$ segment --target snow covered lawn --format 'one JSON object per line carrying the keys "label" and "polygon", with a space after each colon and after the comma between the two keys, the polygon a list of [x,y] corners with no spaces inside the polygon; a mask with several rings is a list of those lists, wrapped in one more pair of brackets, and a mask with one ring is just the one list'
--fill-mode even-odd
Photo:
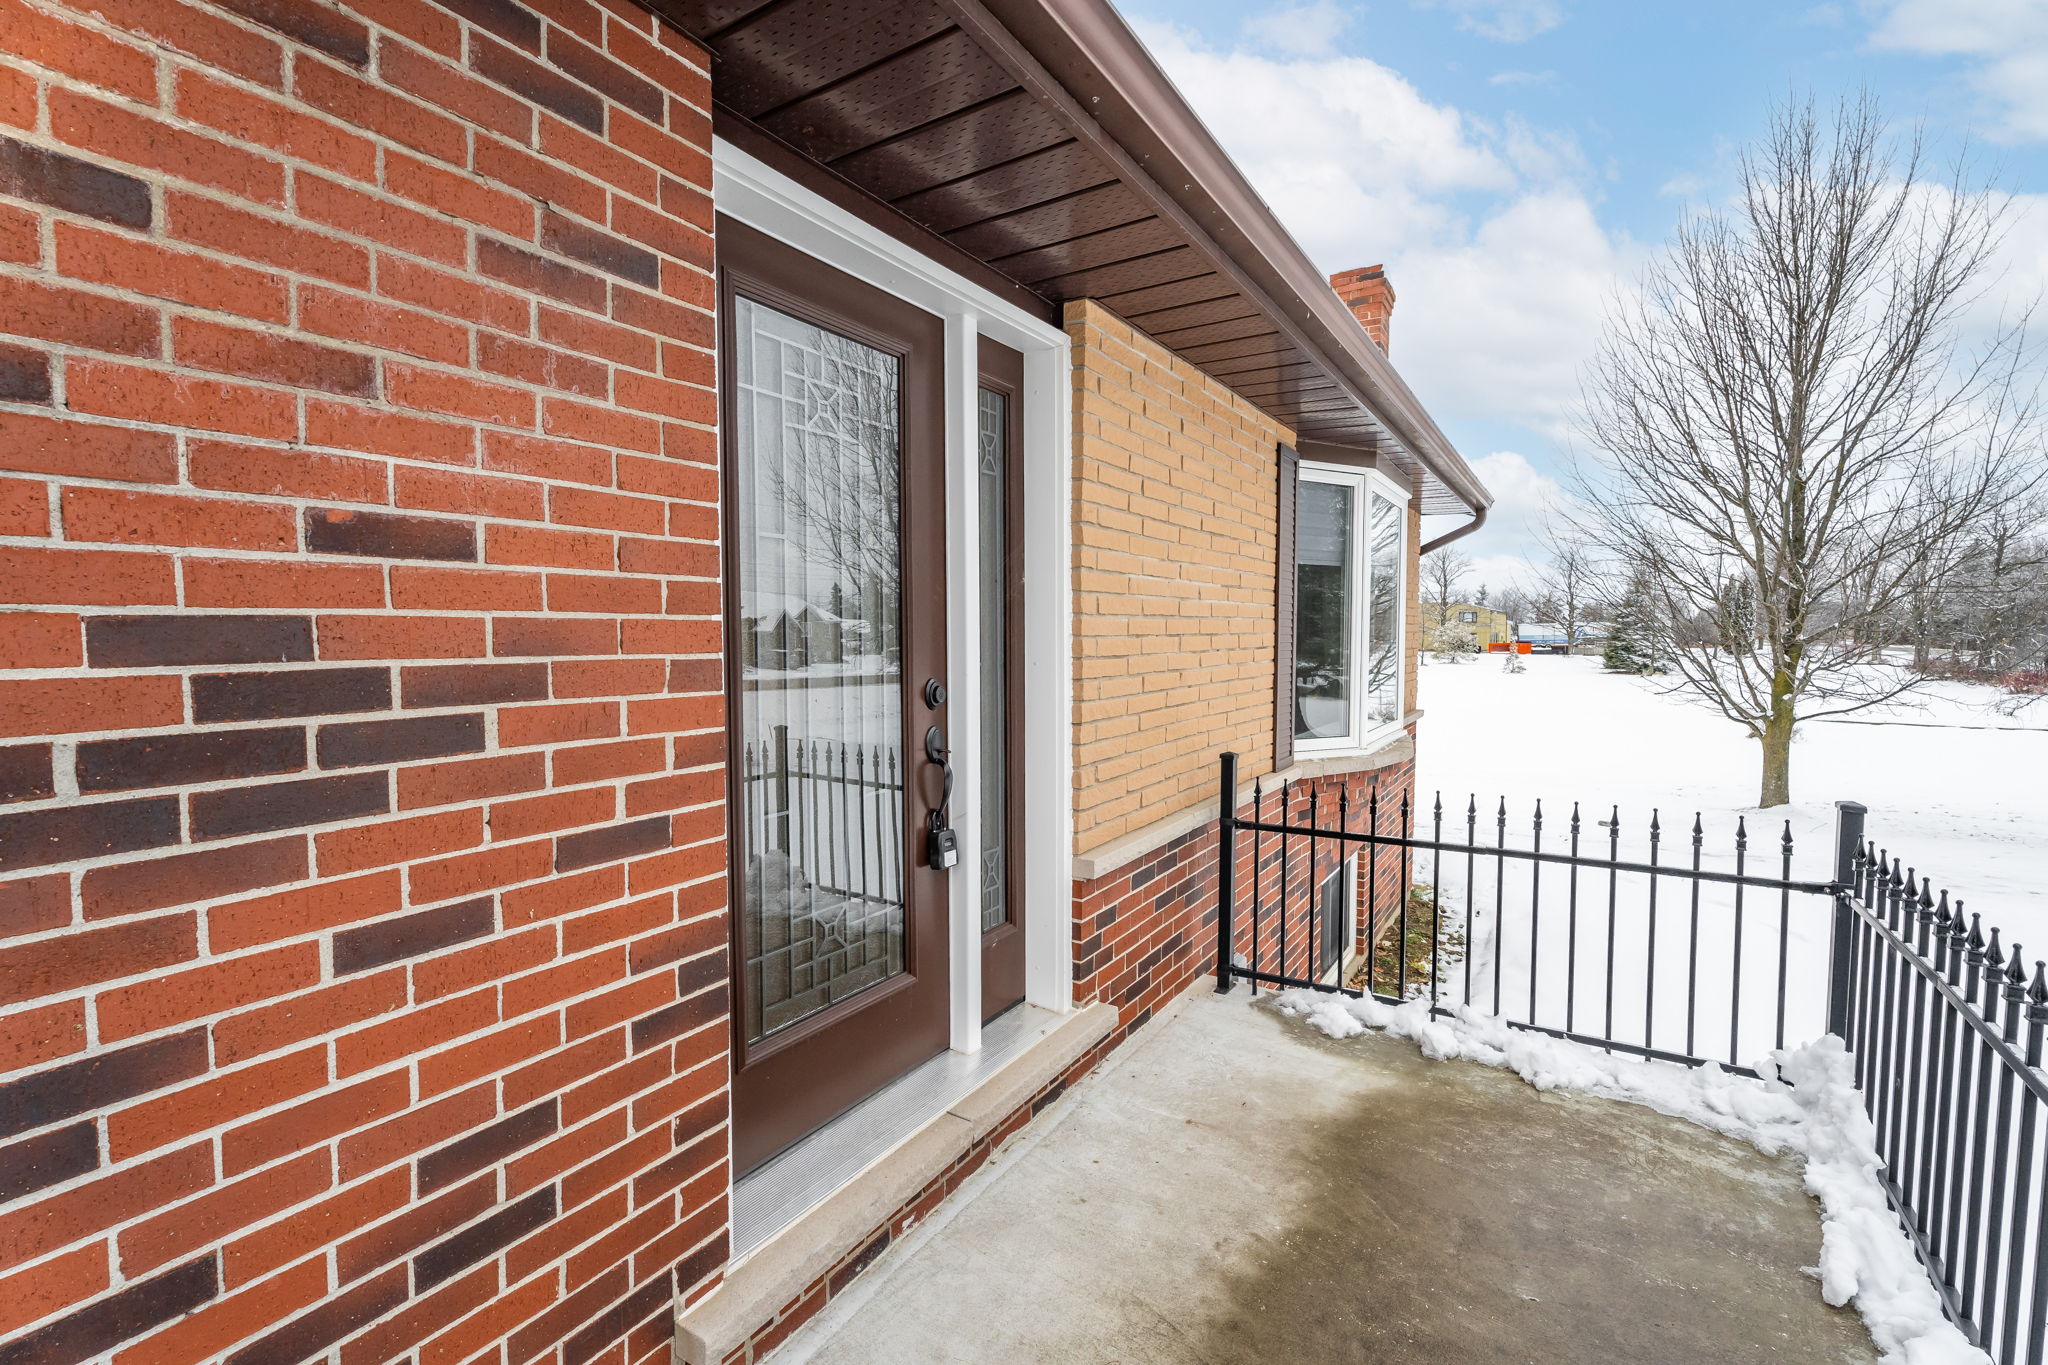
{"label": "snow covered lawn", "polygon": [[1506,795],[1510,812],[1509,843],[1526,847],[1529,808],[1540,797],[1546,814],[1545,847],[1559,846],[1572,801],[1583,802],[1589,846],[1606,838],[1593,822],[1618,805],[1623,823],[1623,857],[1641,856],[1640,835],[1653,807],[1661,809],[1667,861],[1683,849],[1694,811],[1704,812],[1709,851],[1729,848],[1737,815],[1749,817],[1753,871],[1774,874],[1782,822],[1789,816],[1798,850],[1794,877],[1824,880],[1831,874],[1835,799],[1866,803],[1870,836],[1976,911],[2030,948],[2028,956],[2048,956],[2048,698],[2011,717],[1992,709],[2002,694],[1991,688],[1945,683],[1933,695],[1841,721],[1803,724],[1793,751],[1793,807],[1764,814],[1757,812],[1758,746],[1727,720],[1670,692],[1666,682],[1605,674],[1596,658],[1533,656],[1521,675],[1503,673],[1496,657],[1458,665],[1426,663],[1420,681],[1421,730],[1418,783],[1423,812],[1439,789],[1460,833],[1467,794],[1480,797],[1482,838],[1490,842],[1492,804]]}

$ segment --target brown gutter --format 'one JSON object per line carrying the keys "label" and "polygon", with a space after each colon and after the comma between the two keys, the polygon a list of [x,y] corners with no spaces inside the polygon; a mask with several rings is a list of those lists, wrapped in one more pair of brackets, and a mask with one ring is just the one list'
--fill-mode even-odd
{"label": "brown gutter", "polygon": [[1471,521],[1423,543],[1418,550],[1418,555],[1426,555],[1467,536],[1480,529],[1486,523],[1488,507],[1483,506],[1473,509]]}
{"label": "brown gutter", "polygon": [[[1491,505],[1491,496],[1385,357],[1221,148],[1107,0],[940,0],[941,5],[1025,86],[1059,113],[1079,138],[1110,162],[1238,286],[1286,337],[1391,433],[1423,470],[1475,514]],[[1477,521],[1432,545],[1477,530]]]}

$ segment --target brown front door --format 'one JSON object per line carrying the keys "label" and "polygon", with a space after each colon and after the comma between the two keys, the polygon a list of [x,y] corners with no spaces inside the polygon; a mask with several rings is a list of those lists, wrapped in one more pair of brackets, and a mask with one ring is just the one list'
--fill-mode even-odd
{"label": "brown front door", "polygon": [[980,378],[977,409],[977,499],[981,561],[978,574],[982,690],[978,702],[982,753],[978,757],[981,865],[977,870],[982,951],[982,1013],[985,1020],[1022,1001],[1025,993],[1025,962],[1022,821],[1024,802],[1022,648],[1022,414],[1023,358],[1019,352],[984,338],[980,342]]}
{"label": "brown front door", "polygon": [[732,897],[737,974],[733,1135],[735,1168],[744,1173],[949,1044],[947,875],[926,866],[926,824],[944,779],[924,749],[927,728],[947,725],[946,707],[927,705],[926,680],[944,680],[946,610],[941,320],[725,217],[718,220],[733,850]]}

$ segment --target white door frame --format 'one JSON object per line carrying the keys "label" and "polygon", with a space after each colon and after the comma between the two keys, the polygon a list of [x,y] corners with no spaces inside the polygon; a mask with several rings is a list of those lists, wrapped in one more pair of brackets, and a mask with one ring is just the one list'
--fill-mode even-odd
{"label": "white door frame", "polygon": [[[978,340],[983,335],[1023,354],[1024,751],[1012,769],[1024,782],[1026,1002],[1061,1013],[1071,1010],[1072,688],[1069,339],[1066,334],[873,227],[728,142],[713,138],[713,197],[716,210],[944,319],[945,328],[949,691],[957,698],[972,698],[980,691],[978,566],[977,457]],[[961,858],[950,885],[951,1047],[977,1053],[981,1045],[980,814],[977,775],[961,762],[952,807]],[[982,751],[978,708],[956,704],[951,721],[953,752],[969,762]]]}

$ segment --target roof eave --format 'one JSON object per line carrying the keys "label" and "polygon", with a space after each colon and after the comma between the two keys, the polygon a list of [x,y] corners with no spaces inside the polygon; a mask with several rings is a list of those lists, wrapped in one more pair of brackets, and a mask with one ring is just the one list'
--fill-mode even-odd
{"label": "roof eave", "polygon": [[1110,145],[1158,201],[1158,208],[1209,245],[1219,264],[1253,296],[1275,325],[1390,433],[1412,459],[1472,513],[1491,505],[1493,499],[1414,394],[1185,101],[1136,36],[1105,0],[940,0],[1030,88],[1057,104],[1066,118],[1100,130],[1093,140]]}

